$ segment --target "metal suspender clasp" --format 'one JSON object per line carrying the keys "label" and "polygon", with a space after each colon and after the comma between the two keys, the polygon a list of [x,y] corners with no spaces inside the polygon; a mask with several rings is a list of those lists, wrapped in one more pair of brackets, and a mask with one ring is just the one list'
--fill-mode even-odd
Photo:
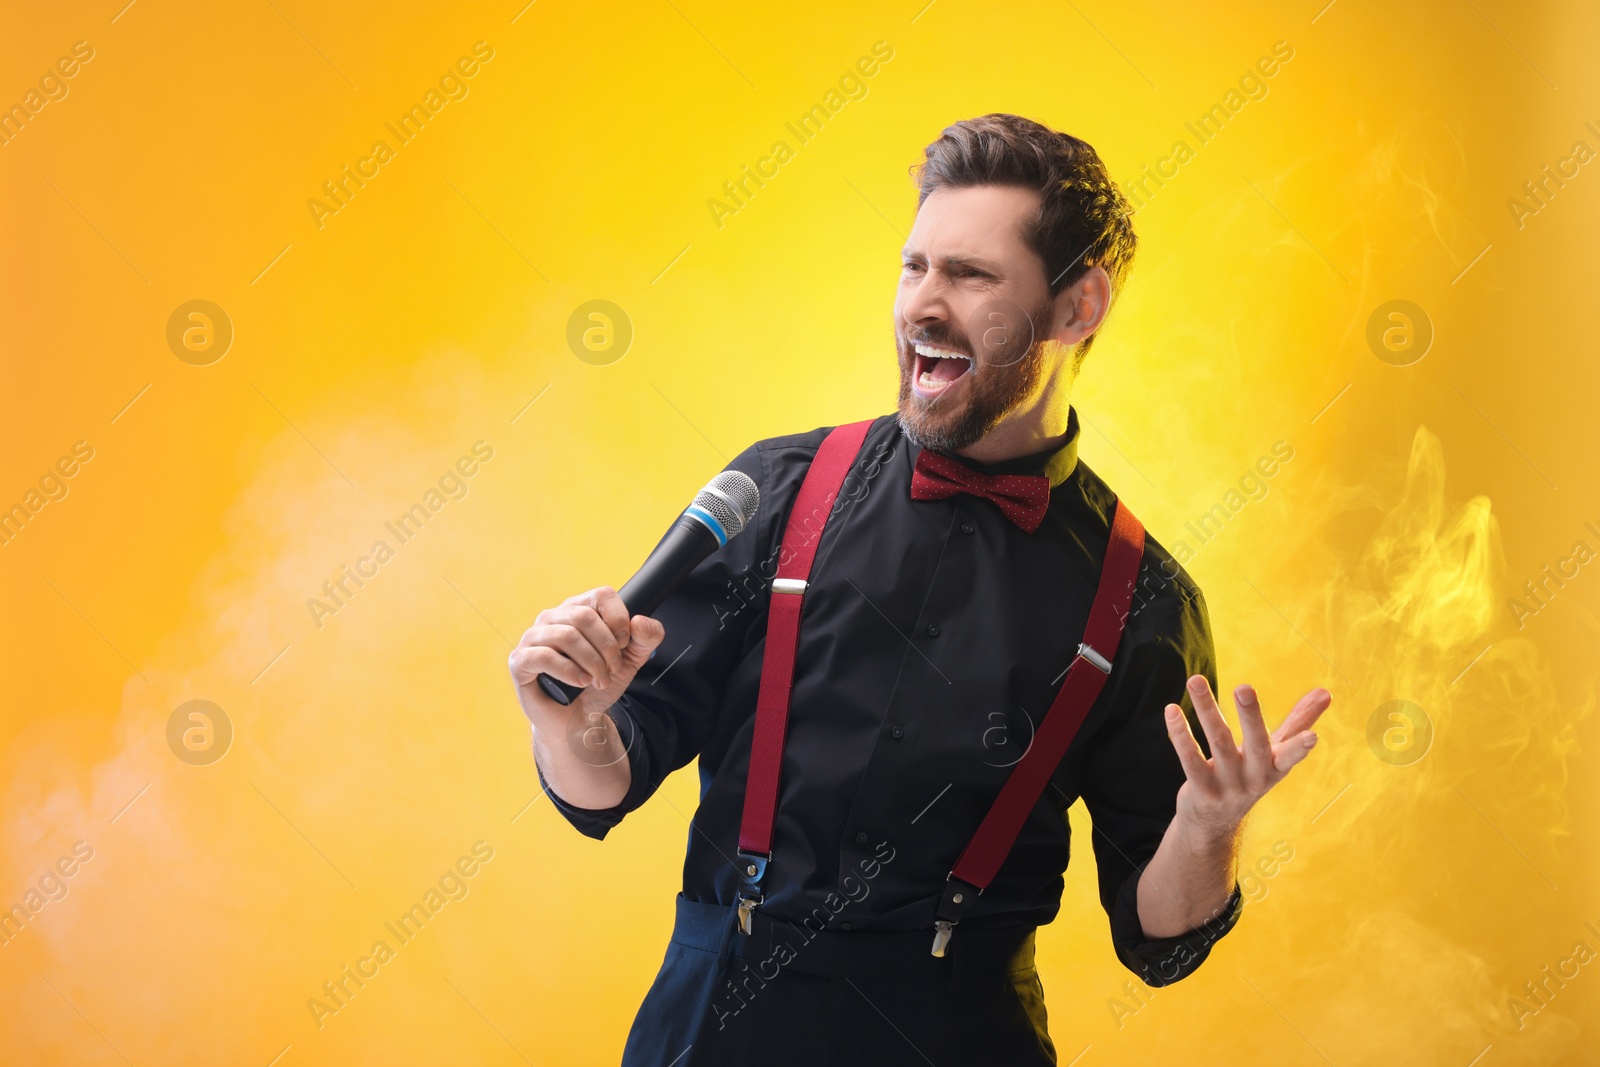
{"label": "metal suspender clasp", "polygon": [[738,920],[740,933],[747,936],[751,935],[753,931],[753,911],[761,902],[759,896],[753,899],[749,897],[741,896],[738,903]]}
{"label": "metal suspender clasp", "polygon": [[772,582],[771,589],[773,593],[804,595],[809,582],[800,579],[784,578],[775,578]]}
{"label": "metal suspender clasp", "polygon": [[741,880],[737,906],[740,934],[749,935],[753,932],[753,912],[764,900],[760,884],[771,854],[760,854],[739,850],[738,855],[739,871]]}
{"label": "metal suspender clasp", "polygon": [[948,878],[936,910],[935,932],[931,953],[935,957],[944,957],[952,936],[953,929],[967,909],[976,901],[982,890],[956,877],[952,873]]}
{"label": "metal suspender clasp", "polygon": [[1112,665],[1106,658],[1088,644],[1080,642],[1077,654],[1107,676],[1111,673]]}

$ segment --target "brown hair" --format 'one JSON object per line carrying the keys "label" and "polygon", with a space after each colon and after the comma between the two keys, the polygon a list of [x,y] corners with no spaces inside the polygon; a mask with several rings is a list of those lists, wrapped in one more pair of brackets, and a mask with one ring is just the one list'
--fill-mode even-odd
{"label": "brown hair", "polygon": [[[1023,238],[1043,259],[1051,297],[1073,284],[1093,266],[1099,265],[1110,278],[1113,303],[1120,293],[1137,247],[1129,202],[1109,176],[1097,152],[1086,142],[1017,115],[998,113],[954,123],[924,150],[924,161],[910,170],[919,188],[918,208],[936,188],[1010,184],[1040,191],[1042,199],[1038,219],[1024,229]],[[1074,361],[1082,361],[1096,335],[1091,335],[1079,344]]]}

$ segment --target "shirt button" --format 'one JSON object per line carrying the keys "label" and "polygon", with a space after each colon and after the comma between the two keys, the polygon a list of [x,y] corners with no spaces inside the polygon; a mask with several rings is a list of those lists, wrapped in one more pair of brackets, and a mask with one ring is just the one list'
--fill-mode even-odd
{"label": "shirt button", "polygon": [[865,832],[858,832],[855,836],[855,842],[859,845],[863,845],[867,843],[868,839],[868,834]]}
{"label": "shirt button", "polygon": [[936,637],[940,634],[940,629],[937,624],[930,623],[926,628],[926,633],[931,637]]}
{"label": "shirt button", "polygon": [[849,921],[846,921],[840,924],[840,930],[848,931],[853,928],[853,924]]}
{"label": "shirt button", "polygon": [[960,525],[960,529],[963,534],[971,535],[976,531],[972,523],[968,521],[963,521]]}
{"label": "shirt button", "polygon": [[904,734],[903,727],[896,725],[891,728],[891,736],[895,739],[901,739]]}

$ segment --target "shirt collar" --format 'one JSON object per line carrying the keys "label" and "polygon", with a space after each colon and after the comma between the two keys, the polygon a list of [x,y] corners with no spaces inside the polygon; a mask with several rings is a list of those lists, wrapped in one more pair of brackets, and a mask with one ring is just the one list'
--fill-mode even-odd
{"label": "shirt collar", "polygon": [[978,472],[995,475],[1014,474],[1043,474],[1048,476],[1052,490],[1056,489],[1072,475],[1077,465],[1080,430],[1079,420],[1074,407],[1069,406],[1069,421],[1065,441],[1054,448],[989,464],[980,463],[963,456],[950,457]]}

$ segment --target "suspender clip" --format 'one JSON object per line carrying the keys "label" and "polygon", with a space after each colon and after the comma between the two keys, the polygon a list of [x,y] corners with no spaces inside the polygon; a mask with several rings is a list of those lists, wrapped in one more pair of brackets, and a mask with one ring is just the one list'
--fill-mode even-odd
{"label": "suspender clip", "polygon": [[740,933],[747,936],[751,935],[753,931],[753,911],[761,902],[760,898],[754,899],[742,895],[738,902],[738,923]]}
{"label": "suspender clip", "polygon": [[1105,657],[1088,644],[1079,642],[1078,655],[1106,675],[1111,673],[1112,665]]}
{"label": "suspender clip", "polygon": [[951,873],[948,878],[936,910],[935,933],[931,953],[935,957],[944,957],[953,933],[953,929],[967,909],[976,901],[983,890],[955,876]]}
{"label": "suspender clip", "polygon": [[749,936],[753,931],[753,910],[765,901],[760,886],[770,855],[746,851],[741,849],[738,853],[741,883],[737,900],[738,922],[740,933]]}

